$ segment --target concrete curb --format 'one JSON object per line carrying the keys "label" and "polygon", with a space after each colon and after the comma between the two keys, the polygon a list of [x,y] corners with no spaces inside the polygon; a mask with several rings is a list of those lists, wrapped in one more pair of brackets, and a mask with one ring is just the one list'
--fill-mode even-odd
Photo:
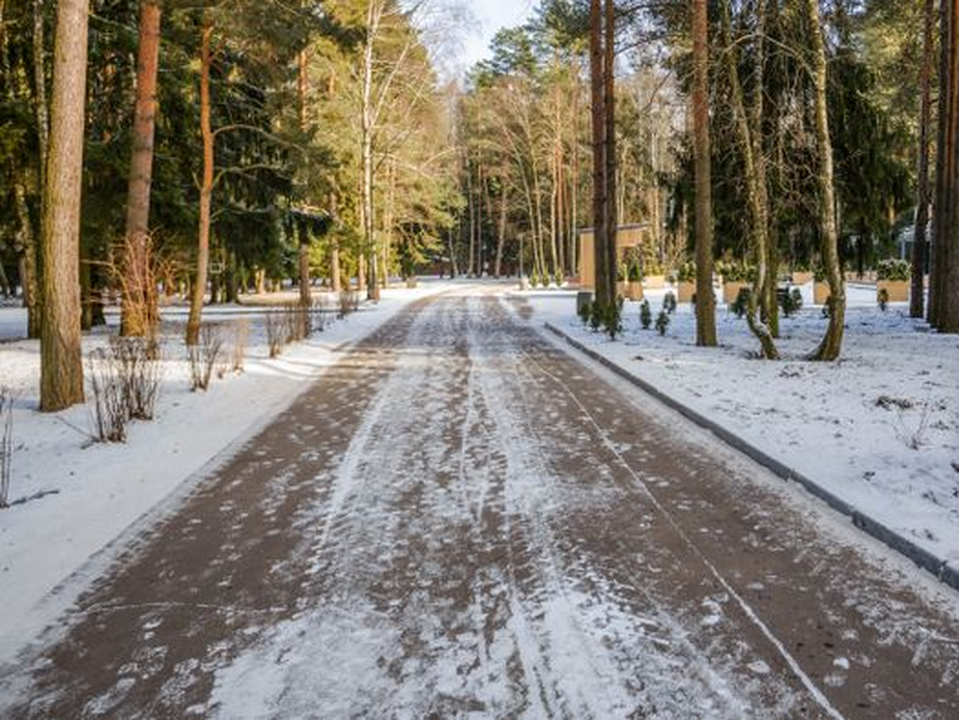
{"label": "concrete curb", "polygon": [[797,482],[812,494],[824,501],[833,509],[851,518],[854,525],[931,573],[939,580],[954,589],[958,589],[958,570],[905,537],[857,510],[813,480],[789,467],[719,424],[670,396],[573,338],[562,330],[548,322],[544,324],[545,328],[571,346],[698,425],[711,432],[724,442],[785,480]]}

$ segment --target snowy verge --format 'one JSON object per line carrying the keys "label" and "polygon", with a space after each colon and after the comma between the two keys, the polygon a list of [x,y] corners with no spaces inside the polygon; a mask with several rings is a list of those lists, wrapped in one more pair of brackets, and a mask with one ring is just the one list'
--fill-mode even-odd
{"label": "snowy verge", "polygon": [[[755,359],[756,343],[739,318],[723,309],[718,312],[719,349],[697,348],[694,343],[695,320],[689,306],[682,306],[672,318],[665,338],[640,328],[638,303],[626,303],[624,336],[615,342],[588,330],[575,316],[574,295],[545,297],[534,293],[515,294],[531,304],[537,324],[548,322],[578,343],[675,402],[704,417],[801,476],[805,476],[866,524],[875,521],[874,534],[882,535],[883,526],[949,566],[947,574],[956,577],[958,553],[957,455],[958,451],[958,338],[930,333],[924,324],[906,317],[905,308],[895,305],[883,314],[865,297],[849,307],[843,359],[834,363],[813,363],[802,358],[816,345],[825,323],[818,308],[806,310],[782,323],[780,347],[785,359],[775,363]],[[654,315],[659,313],[662,291],[649,297]]]}
{"label": "snowy verge", "polygon": [[[38,413],[39,343],[33,340],[0,344],[0,383],[15,390],[13,474],[10,501],[50,491],[54,493],[0,511],[0,664],[11,660],[19,649],[71,604],[86,582],[63,583],[130,526],[149,513],[151,509],[181,497],[219,461],[223,452],[254,435],[338,360],[338,349],[367,335],[412,302],[444,290],[448,285],[431,281],[414,290],[386,289],[378,306],[366,306],[342,320],[330,320],[326,328],[306,341],[285,347],[281,357],[268,359],[261,313],[247,317],[250,333],[244,373],[215,378],[208,393],[190,393],[185,355],[179,324],[165,322],[163,333],[164,376],[156,420],[131,423],[126,444],[91,443],[89,403],[55,414]],[[206,308],[204,320],[229,323],[230,308]],[[104,334],[84,336],[84,355],[106,343]],[[0,309],[0,314],[19,310]]]}

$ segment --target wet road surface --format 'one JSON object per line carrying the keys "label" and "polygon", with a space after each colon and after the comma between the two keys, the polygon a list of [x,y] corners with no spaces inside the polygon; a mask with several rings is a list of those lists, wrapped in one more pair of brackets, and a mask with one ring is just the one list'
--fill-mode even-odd
{"label": "wet road surface", "polygon": [[16,666],[0,669],[0,716],[13,718],[640,717],[684,718],[801,717],[956,717],[958,704],[956,619],[945,597],[817,505],[645,397],[572,358],[531,327],[529,308],[486,292],[419,301],[359,344],[266,429],[203,481],[178,509],[137,538]]}

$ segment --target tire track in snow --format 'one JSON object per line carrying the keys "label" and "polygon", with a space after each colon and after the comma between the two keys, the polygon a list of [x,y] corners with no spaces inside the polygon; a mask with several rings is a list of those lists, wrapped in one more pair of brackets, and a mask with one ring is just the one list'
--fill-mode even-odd
{"label": "tire track in snow", "polygon": [[[472,428],[468,419],[452,422],[449,412],[411,414],[407,409],[411,395],[424,408],[438,401],[449,402],[449,388],[462,378],[455,345],[443,347],[443,338],[456,339],[459,330],[447,315],[457,315],[446,306],[427,325],[414,327],[400,352],[407,352],[404,366],[385,385],[374,409],[336,473],[341,488],[324,512],[328,525],[314,552],[324,561],[323,575],[334,580],[334,586],[316,588],[323,596],[315,612],[293,621],[299,629],[283,628],[269,644],[279,646],[293,632],[302,646],[356,646],[349,677],[327,662],[331,652],[320,662],[319,675],[326,669],[341,680],[321,700],[330,706],[388,714],[404,707],[408,711],[430,704],[417,689],[436,687],[443,673],[430,666],[429,655],[445,648],[429,647],[437,608],[430,607],[437,573],[426,566],[430,555],[444,552],[432,536],[450,519],[472,526],[477,524],[462,491],[409,473],[401,474],[395,487],[387,480],[411,458],[409,448],[425,447],[429,439],[446,436],[449,423],[463,434]],[[387,567],[373,568],[358,549],[364,545],[376,547],[394,546]],[[376,573],[358,577],[357,568],[362,572],[378,570],[381,576],[400,571],[405,588],[389,584],[378,592]],[[410,349],[431,347],[430,363],[410,362]],[[285,688],[295,686],[300,670],[293,661],[287,665]],[[384,642],[353,642],[372,628]],[[293,692],[274,699],[285,711],[291,709]],[[414,683],[405,664],[415,664],[419,682]],[[339,629],[325,615],[332,613],[342,625]],[[461,476],[460,468],[448,468],[452,477]],[[457,617],[446,619],[446,625],[457,625]],[[261,661],[271,653],[256,652]],[[471,445],[461,436],[460,448]],[[243,683],[229,682],[231,688]]]}
{"label": "tire track in snow", "polygon": [[[744,701],[738,698],[727,680],[712,669],[710,660],[686,640],[687,631],[637,584],[659,629],[666,631],[669,641],[647,649],[645,657],[626,648],[643,634],[649,619],[623,613],[609,585],[587,596],[579,588],[592,576],[602,575],[602,568],[579,565],[564,549],[565,542],[551,529],[551,516],[563,523],[563,514],[573,511],[576,501],[568,492],[589,479],[559,477],[548,453],[555,453],[556,444],[544,440],[531,410],[543,408],[555,399],[537,392],[523,361],[532,336],[508,321],[504,322],[498,309],[488,308],[487,323],[500,327],[498,355],[506,366],[485,375],[501,385],[486,392],[501,399],[492,403],[501,409],[503,439],[522,437],[525,443],[512,445],[517,469],[510,477],[525,478],[524,486],[515,493],[516,512],[534,523],[534,541],[549,590],[536,600],[528,615],[545,618],[540,627],[539,658],[529,660],[539,678],[550,677],[559,697],[570,692],[569,675],[592,679],[593,687],[573,688],[573,708],[568,707],[572,698],[563,698],[558,709],[565,715],[604,717],[623,716],[656,708],[661,712],[684,714],[690,709],[675,701],[692,693],[702,702],[704,692],[714,698],[714,716],[741,717],[745,711]],[[689,674],[692,667],[700,684],[696,690],[678,688],[676,668],[686,667],[685,681],[693,681]],[[559,671],[550,665],[579,653],[587,654],[585,666],[578,663]],[[620,626],[619,636],[596,641],[590,628]],[[648,677],[656,667],[660,685],[638,682],[638,666]],[[620,698],[611,698],[612,687],[621,689]],[[503,378],[513,378],[507,390]],[[529,502],[537,498],[545,507]],[[509,401],[519,395],[520,403]],[[642,685],[646,692],[635,691]]]}
{"label": "tire track in snow", "polygon": [[549,371],[530,354],[524,353],[528,360],[543,374],[548,376],[566,392],[595,429],[597,436],[617,461],[629,474],[651,503],[670,525],[682,540],[684,544],[724,589],[736,602],[749,620],[757,627],[800,680],[822,711],[830,717],[840,720],[844,717],[826,697],[821,689],[805,671],[797,660],[770,628],[757,614],[753,608],[733,587],[727,579],[703,553],[700,548],[680,525],[669,510],[660,503],[647,484],[624,458],[589,410],[563,380]]}

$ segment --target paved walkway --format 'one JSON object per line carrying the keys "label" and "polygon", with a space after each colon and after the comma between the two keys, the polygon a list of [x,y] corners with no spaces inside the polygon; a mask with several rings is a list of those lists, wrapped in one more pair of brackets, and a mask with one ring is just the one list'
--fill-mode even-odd
{"label": "paved walkway", "polygon": [[842,523],[656,404],[581,365],[529,327],[527,307],[478,292],[423,301],[405,311],[349,353],[272,425],[201,485],[177,512],[138,539],[19,666],[0,670],[0,717],[232,718],[451,717],[957,717],[957,616],[943,607],[943,596],[881,551],[871,551]]}

